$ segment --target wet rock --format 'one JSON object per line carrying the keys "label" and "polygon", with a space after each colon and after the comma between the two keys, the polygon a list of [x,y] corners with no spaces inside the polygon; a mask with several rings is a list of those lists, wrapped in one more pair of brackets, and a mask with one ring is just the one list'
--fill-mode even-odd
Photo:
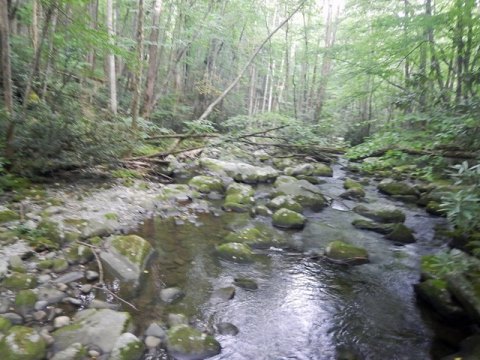
{"label": "wet rock", "polygon": [[243,289],[248,290],[256,290],[258,289],[258,285],[255,280],[250,279],[241,277],[234,279],[234,285]]}
{"label": "wet rock", "polygon": [[54,355],[51,360],[77,360],[84,359],[87,355],[87,351],[86,347],[79,343],[74,343],[66,349],[55,354]]}
{"label": "wet rock", "polygon": [[281,195],[274,198],[267,203],[267,207],[268,207],[273,210],[277,210],[283,208],[300,213],[303,211],[303,207],[296,201],[291,197],[289,196],[285,196]]}
{"label": "wet rock", "polygon": [[170,313],[167,317],[167,322],[170,328],[178,325],[188,325],[188,318],[183,314],[179,314]]}
{"label": "wet rock", "polygon": [[34,288],[36,286],[37,282],[36,278],[33,275],[15,272],[3,280],[2,285],[8,289],[13,290],[22,290]]}
{"label": "wet rock", "polygon": [[313,164],[313,171],[311,175],[316,176],[328,177],[332,177],[333,175],[333,171],[331,167],[325,164],[321,163],[317,163]]}
{"label": "wet rock", "polygon": [[163,187],[160,191],[159,195],[157,197],[158,200],[169,201],[173,201],[179,204],[184,204],[190,202],[193,196],[191,188],[187,185],[183,184],[168,184]]}
{"label": "wet rock", "polygon": [[248,245],[242,243],[238,243],[230,242],[232,243],[227,243],[216,246],[216,252],[219,257],[225,260],[240,263],[246,263],[253,262],[253,253],[251,249]]}
{"label": "wet rock", "polygon": [[189,186],[198,191],[202,193],[209,193],[213,192],[222,193],[226,190],[222,181],[222,180],[217,177],[206,176],[200,175],[201,176],[196,176],[192,178],[189,182]]}
{"label": "wet rock", "polygon": [[39,310],[45,308],[43,307],[39,308],[45,304],[45,306],[56,304],[62,301],[66,296],[67,295],[63,292],[54,288],[46,286],[47,287],[41,287],[37,289],[37,295],[39,302],[37,303],[43,302],[40,304],[36,305],[36,309]]}
{"label": "wet rock", "polygon": [[288,167],[284,169],[284,174],[288,176],[292,176],[295,177],[299,175],[305,175],[309,176],[312,175],[314,168],[312,164],[304,163],[305,164],[300,164],[293,167]]}
{"label": "wet rock", "polygon": [[102,236],[107,236],[113,233],[118,225],[118,220],[114,219],[103,219],[100,221],[93,219],[88,219],[88,223],[82,231],[81,237],[85,239],[97,236],[104,237]]}
{"label": "wet rock", "polygon": [[227,301],[233,299],[235,295],[235,287],[231,286],[227,287],[226,287],[215,290],[212,295],[212,299],[215,301]]}
{"label": "wet rock", "polygon": [[32,328],[21,326],[14,326],[9,329],[5,337],[0,340],[0,353],[3,359],[10,360],[42,360],[45,358],[47,345],[44,339]]}
{"label": "wet rock", "polygon": [[93,260],[94,256],[93,252],[91,248],[84,245],[78,244],[74,244],[66,250],[66,257],[69,263],[72,264],[85,264],[92,260]]}
{"label": "wet rock", "polygon": [[160,292],[160,297],[162,301],[169,304],[174,302],[184,297],[185,296],[184,292],[180,289],[175,287],[171,287],[171,288],[162,289]]}
{"label": "wet rock", "polygon": [[32,290],[22,290],[17,293],[17,294],[15,298],[15,307],[17,311],[18,312],[24,316],[32,312],[33,312],[35,305],[37,301],[37,297],[36,293]]}
{"label": "wet rock", "polygon": [[392,207],[384,206],[379,206],[374,209],[368,208],[362,205],[360,205],[353,208],[354,212],[378,222],[385,223],[403,223],[405,220],[405,214],[398,209]]}
{"label": "wet rock", "polygon": [[113,347],[112,351],[110,355],[109,360],[139,360],[143,353],[145,347],[142,341],[132,334],[127,332],[122,334],[117,340]]}
{"label": "wet rock", "polygon": [[135,286],[138,285],[140,278],[146,266],[148,259],[152,253],[152,247],[147,241],[140,237],[135,235],[128,235],[126,236],[114,236],[109,238],[106,243],[105,250],[100,253],[100,257],[106,268],[110,271],[122,281],[133,283]]}
{"label": "wet rock", "polygon": [[230,162],[207,158],[202,158],[200,161],[200,165],[204,168],[210,170],[210,171],[219,175],[226,175],[233,178],[234,180],[250,184],[255,184],[261,182],[269,182],[274,180],[278,175],[278,171],[269,166],[263,167],[259,167],[244,163],[238,162]]}
{"label": "wet rock", "polygon": [[68,270],[69,266],[68,262],[65,259],[59,258],[52,260],[52,270],[57,273],[66,272],[64,271]]}
{"label": "wet rock", "polygon": [[282,241],[276,237],[274,233],[268,228],[259,224],[254,227],[249,227],[236,232],[232,232],[225,237],[225,242],[235,242],[247,244],[253,248],[268,248],[272,246],[282,246]]}
{"label": "wet rock", "polygon": [[158,347],[161,343],[163,341],[159,338],[154,336],[148,335],[150,336],[146,336],[145,341],[145,346],[148,348],[154,348]]}
{"label": "wet rock", "polygon": [[205,334],[187,325],[178,325],[168,330],[167,335],[166,347],[170,354],[171,354],[175,357],[182,358],[186,358],[190,360],[201,360],[219,354],[221,350],[220,344],[211,336]]}
{"label": "wet rock", "polygon": [[446,213],[444,209],[442,209],[441,204],[435,201],[430,201],[426,206],[426,210],[429,214],[437,216],[446,216]]}
{"label": "wet rock", "polygon": [[166,333],[165,329],[158,324],[157,323],[153,323],[149,325],[150,326],[146,329],[145,334],[147,336],[153,336],[160,339],[164,339],[166,337]]}
{"label": "wet rock", "polygon": [[407,244],[415,242],[415,238],[411,229],[410,229],[403,224],[395,224],[392,228],[392,232],[391,232],[387,235],[387,239],[391,240],[397,243],[403,244]]}
{"label": "wet rock", "polygon": [[81,285],[80,290],[83,294],[87,294],[91,292],[93,287],[91,284],[83,284],[85,285]]}
{"label": "wet rock", "polygon": [[61,328],[57,330],[52,334],[55,340],[53,347],[56,352],[61,351],[69,347],[73,343],[78,342],[85,345],[98,347],[104,353],[108,353],[112,351],[114,345],[121,334],[132,329],[131,318],[129,314],[125,312],[118,312],[108,309],[97,310],[93,309],[88,309],[76,313],[70,325]]}
{"label": "wet rock", "polygon": [[327,205],[327,201],[318,188],[314,185],[305,180],[297,180],[295,177],[281,176],[277,178],[274,184],[274,189],[272,194],[274,197],[281,196],[289,196],[301,205],[305,207],[308,207],[315,211],[318,211]]}
{"label": "wet rock", "polygon": [[36,321],[43,321],[47,319],[47,313],[45,311],[41,310],[37,311],[36,310],[33,314],[33,319]]}
{"label": "wet rock", "polygon": [[359,200],[364,198],[365,196],[366,195],[364,190],[360,188],[354,188],[346,191],[341,194],[340,197],[344,199],[355,200]]}
{"label": "wet rock", "polygon": [[1,297],[0,300],[0,314],[7,312],[9,309],[11,304],[9,299],[5,297]]}
{"label": "wet rock", "polygon": [[442,358],[442,360],[476,360],[480,359],[480,336],[478,333],[467,338],[461,342],[460,346],[460,350],[458,353]]}
{"label": "wet rock", "polygon": [[272,219],[273,225],[280,228],[287,229],[303,229],[306,223],[306,219],[303,215],[293,211],[283,208],[274,213]]}
{"label": "wet rock", "polygon": [[395,196],[413,196],[417,199],[419,195],[418,192],[412,185],[402,182],[394,181],[390,179],[385,179],[378,184],[379,191],[385,194]]}
{"label": "wet rock", "polygon": [[272,215],[272,211],[266,206],[262,205],[258,205],[253,208],[252,212],[254,216],[270,216]]}
{"label": "wet rock", "polygon": [[329,243],[325,250],[325,256],[329,259],[341,263],[351,265],[359,265],[364,264],[369,262],[368,254],[366,250],[363,248],[348,244],[342,241],[337,240]]}
{"label": "wet rock", "polygon": [[446,275],[447,286],[449,290],[464,308],[469,316],[478,323],[480,323],[480,281],[476,275],[476,274],[463,274],[452,272]]}
{"label": "wet rock", "polygon": [[382,234],[387,234],[391,233],[393,229],[393,225],[391,224],[383,224],[377,223],[373,221],[361,219],[355,219],[352,223],[353,226],[359,229],[373,231]]}
{"label": "wet rock", "polygon": [[223,207],[226,211],[241,212],[245,212],[249,211],[254,202],[253,196],[255,192],[251,186],[243,184],[235,183],[231,183],[228,187],[226,191],[226,196],[225,201]]}
{"label": "wet rock", "polygon": [[89,270],[85,272],[85,278],[89,281],[94,281],[98,279],[99,278],[99,274],[98,272]]}
{"label": "wet rock", "polygon": [[84,273],[80,271],[76,271],[68,273],[67,273],[61,276],[54,280],[54,283],[60,284],[61,283],[66,284],[83,279],[84,275]]}
{"label": "wet rock", "polygon": [[356,181],[352,179],[348,178],[346,178],[343,185],[344,189],[348,190],[355,189],[362,189],[363,191],[363,185]]}
{"label": "wet rock", "polygon": [[415,290],[419,297],[428,303],[441,315],[448,320],[454,321],[465,318],[465,312],[453,299],[451,294],[447,288],[447,282],[440,279],[430,279],[415,285]]}
{"label": "wet rock", "polygon": [[235,336],[239,333],[239,329],[234,325],[230,323],[226,322],[222,322],[215,325],[216,328],[218,333],[222,335],[228,335]]}

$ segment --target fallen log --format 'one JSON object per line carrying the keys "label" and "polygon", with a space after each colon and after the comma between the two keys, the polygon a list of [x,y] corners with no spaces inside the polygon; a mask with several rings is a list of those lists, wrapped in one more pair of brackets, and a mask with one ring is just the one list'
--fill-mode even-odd
{"label": "fallen log", "polygon": [[424,150],[414,149],[399,147],[387,147],[374,151],[367,155],[358,156],[351,159],[351,160],[356,161],[363,160],[369,157],[380,157],[384,155],[389,151],[398,151],[403,152],[407,154],[412,155],[425,156],[423,155],[432,156],[437,156],[450,158],[467,159],[479,159],[479,154],[475,152],[456,151],[446,150]]}

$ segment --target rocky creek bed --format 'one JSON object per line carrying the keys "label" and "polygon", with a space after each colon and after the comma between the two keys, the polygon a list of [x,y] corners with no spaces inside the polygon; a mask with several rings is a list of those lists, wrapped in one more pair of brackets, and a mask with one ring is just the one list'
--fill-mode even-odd
{"label": "rocky creek bed", "polygon": [[[0,352],[5,360],[158,359],[418,359],[443,358],[448,352],[463,351],[454,356],[475,356],[474,340],[467,340],[462,351],[456,347],[476,319],[480,307],[457,286],[447,287],[445,279],[420,258],[448,245],[441,233],[447,226],[444,218],[432,216],[416,204],[430,205],[430,212],[435,212],[436,188],[423,184],[366,178],[349,171],[345,160],[331,166],[314,162],[269,158],[253,152],[210,150],[190,165],[176,163],[176,183],[167,185],[137,180],[127,186],[110,182],[79,182],[72,185],[53,185],[45,189],[32,189],[21,199],[7,198],[6,206],[0,209],[0,278]],[[418,305],[414,289],[422,274],[424,280],[416,291],[446,318],[456,322],[452,328]],[[456,289],[456,299],[451,296],[452,288]],[[469,262],[474,260],[459,252]]]}

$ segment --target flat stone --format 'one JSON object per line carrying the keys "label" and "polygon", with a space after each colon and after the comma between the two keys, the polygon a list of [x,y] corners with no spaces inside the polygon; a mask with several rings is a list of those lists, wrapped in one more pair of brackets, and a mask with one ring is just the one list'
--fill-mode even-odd
{"label": "flat stone", "polygon": [[22,316],[18,314],[12,312],[8,312],[3,314],[2,313],[2,317],[8,320],[14,325],[19,325],[23,324],[24,321]]}
{"label": "flat stone", "polygon": [[184,292],[180,289],[175,287],[171,287],[171,288],[162,289],[160,292],[160,297],[163,302],[168,303],[172,303],[184,297],[185,296]]}
{"label": "flat stone", "polygon": [[158,338],[161,339],[165,338],[166,334],[166,330],[156,323],[153,323],[149,325],[150,326],[146,329],[145,334],[147,336],[153,336]]}
{"label": "flat stone", "polygon": [[42,301],[46,302],[46,306],[55,304],[61,302],[67,295],[63,292],[59,290],[55,289],[51,287],[39,287],[41,288],[37,288],[37,294],[38,302],[40,303],[39,306],[43,305]]}
{"label": "flat stone", "polygon": [[150,336],[146,336],[145,341],[145,345],[149,348],[154,348],[158,347],[161,343],[163,341],[159,338],[154,336],[148,335]]}
{"label": "flat stone", "polygon": [[95,271],[89,270],[85,272],[85,278],[89,281],[94,281],[98,279],[99,277],[99,273]]}
{"label": "flat stone", "polygon": [[73,271],[75,272],[70,272],[63,275],[57,278],[52,282],[56,283],[62,283],[66,284],[83,279],[84,277],[84,273],[80,271]]}
{"label": "flat stone", "polygon": [[58,329],[65,326],[70,325],[70,318],[67,316],[59,316],[54,319],[54,328],[57,329]]}

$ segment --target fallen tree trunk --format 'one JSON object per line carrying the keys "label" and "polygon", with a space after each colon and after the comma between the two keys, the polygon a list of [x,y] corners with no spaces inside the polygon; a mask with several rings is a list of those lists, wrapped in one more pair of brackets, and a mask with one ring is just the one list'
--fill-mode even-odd
{"label": "fallen tree trunk", "polygon": [[422,150],[414,149],[399,147],[387,147],[375,151],[367,155],[359,156],[350,159],[356,161],[363,160],[369,157],[380,157],[384,155],[389,151],[398,151],[403,152],[407,154],[412,155],[425,156],[423,155],[432,156],[438,156],[450,158],[467,159],[475,159],[479,158],[479,154],[475,152],[454,151],[450,150]]}

